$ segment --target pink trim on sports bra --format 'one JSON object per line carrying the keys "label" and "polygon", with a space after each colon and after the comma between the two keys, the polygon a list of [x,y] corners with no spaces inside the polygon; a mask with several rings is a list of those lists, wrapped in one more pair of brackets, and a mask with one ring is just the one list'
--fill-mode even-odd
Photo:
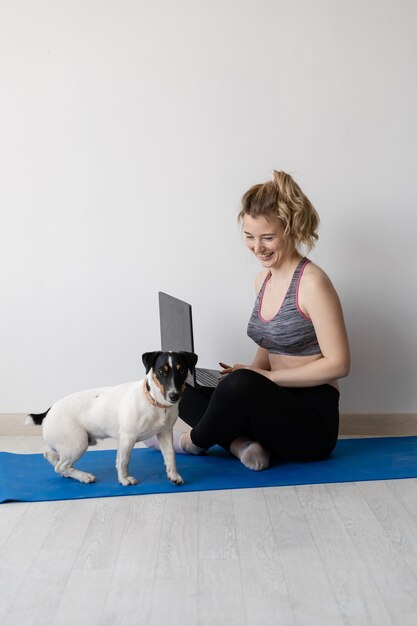
{"label": "pink trim on sports bra", "polygon": [[302,311],[299,305],[299,300],[298,296],[299,292],[299,287],[302,276],[305,268],[311,261],[307,258],[306,261],[302,267],[301,267],[299,276],[297,281],[296,290],[296,306],[299,312],[303,318],[311,322],[311,318]]}
{"label": "pink trim on sports bra", "polygon": [[[289,292],[293,283],[293,277],[292,277],[281,304],[276,314],[271,317],[272,318],[267,319],[262,316],[261,312],[264,295],[267,283],[272,278],[272,273],[270,270],[262,285],[260,292],[260,298],[258,310],[258,318],[264,323],[270,322],[276,318],[279,314],[287,298]],[[296,286],[295,298],[296,304],[297,309],[302,317],[307,320],[311,322],[311,318],[302,311],[299,305],[298,295],[300,282],[305,268],[311,261],[309,259],[305,259],[305,263],[301,266]],[[294,271],[294,274],[297,270],[298,266]]]}
{"label": "pink trim on sports bra", "polygon": [[278,314],[282,307],[282,305],[285,299],[285,297],[278,310],[278,311],[272,318],[268,319],[264,318],[261,314],[262,305],[265,291],[267,283],[271,278],[272,274],[270,270],[262,285],[258,310],[258,316],[261,322],[267,323],[273,320]]}

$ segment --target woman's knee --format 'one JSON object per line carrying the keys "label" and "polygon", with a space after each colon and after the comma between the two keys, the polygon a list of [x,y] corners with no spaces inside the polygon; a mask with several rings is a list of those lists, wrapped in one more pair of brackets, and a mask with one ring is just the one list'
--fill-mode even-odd
{"label": "woman's knee", "polygon": [[216,390],[224,399],[232,397],[241,399],[246,398],[253,399],[254,395],[258,393],[262,385],[270,383],[268,379],[252,370],[241,369],[228,374],[217,386]]}
{"label": "woman's knee", "polygon": [[262,375],[252,370],[243,369],[239,369],[227,375],[219,384],[217,388],[218,392],[226,393],[235,396],[235,395],[240,396],[244,395],[249,390],[258,387],[263,378]]}

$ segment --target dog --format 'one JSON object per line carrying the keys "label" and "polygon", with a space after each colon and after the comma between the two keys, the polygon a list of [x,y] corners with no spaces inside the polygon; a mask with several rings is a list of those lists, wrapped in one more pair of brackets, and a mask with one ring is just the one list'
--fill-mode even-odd
{"label": "dog", "polygon": [[55,403],[43,414],[29,414],[26,423],[42,424],[44,439],[49,449],[43,454],[58,474],[86,483],[94,482],[96,478],[93,474],[75,469],[72,465],[83,456],[89,445],[97,444],[97,439],[118,438],[116,466],[119,483],[125,486],[137,484],[138,480],[129,474],[129,462],[134,444],[157,434],[164,461],[168,479],[179,486],[185,482],[177,471],[172,436],[173,426],[178,416],[178,404],[184,392],[186,380],[189,372],[193,373],[198,358],[196,354],[188,352],[165,352],[157,351],[144,353],[142,357],[146,372],[145,378],[137,382],[83,391],[63,398]]}

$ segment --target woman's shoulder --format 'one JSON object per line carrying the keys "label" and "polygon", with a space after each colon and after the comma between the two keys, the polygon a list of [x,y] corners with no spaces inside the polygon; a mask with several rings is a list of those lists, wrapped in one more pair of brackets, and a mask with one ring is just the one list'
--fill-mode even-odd
{"label": "woman's shoulder", "polygon": [[321,267],[317,265],[312,261],[308,259],[308,261],[305,266],[303,272],[303,277],[307,282],[307,280],[312,283],[326,282],[331,280],[327,274]]}
{"label": "woman's shoulder", "polygon": [[334,291],[334,287],[331,280],[326,272],[312,261],[310,261],[305,266],[301,282],[302,290],[306,295],[310,293],[313,294],[318,291]]}

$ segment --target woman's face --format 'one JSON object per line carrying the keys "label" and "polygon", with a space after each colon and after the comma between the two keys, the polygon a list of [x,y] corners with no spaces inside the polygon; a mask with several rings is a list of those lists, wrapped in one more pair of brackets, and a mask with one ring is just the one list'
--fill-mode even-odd
{"label": "woman's face", "polygon": [[243,220],[243,229],[246,245],[254,254],[260,262],[263,267],[270,269],[278,266],[295,250],[292,245],[289,246],[290,240],[284,236],[284,227],[280,219],[267,219],[262,216],[254,218],[248,215],[244,215]]}

